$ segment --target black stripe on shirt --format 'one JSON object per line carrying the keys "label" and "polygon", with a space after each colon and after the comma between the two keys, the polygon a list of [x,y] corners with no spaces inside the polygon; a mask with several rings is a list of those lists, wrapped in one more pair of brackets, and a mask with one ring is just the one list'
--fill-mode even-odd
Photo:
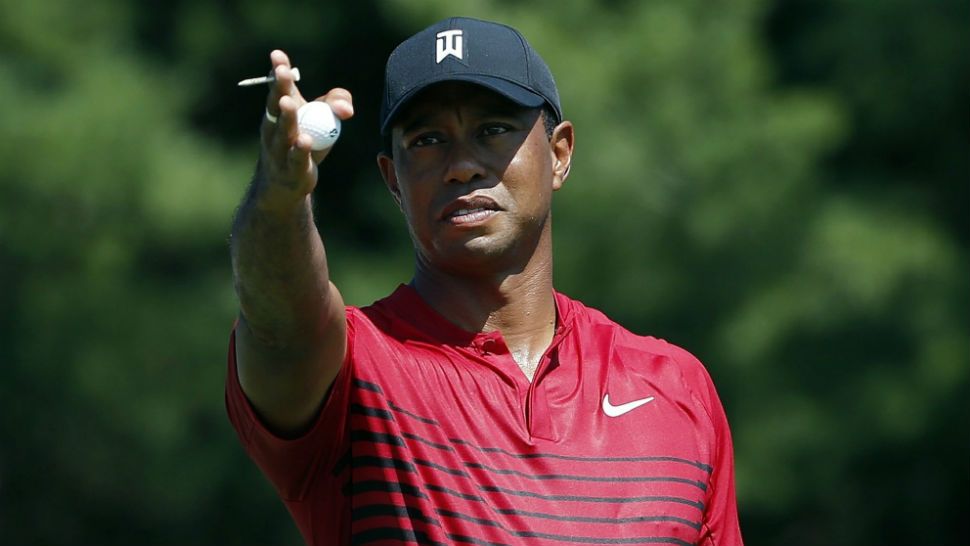
{"label": "black stripe on shirt", "polygon": [[[436,508],[434,512],[441,516],[453,518],[498,528],[514,536],[536,538],[545,538],[569,542],[583,542],[595,544],[636,544],[641,543],[666,544],[691,544],[673,537],[643,537],[623,539],[619,539],[588,537],[583,537],[537,533],[530,531],[516,531],[508,528],[498,522],[487,519],[475,517],[442,508]],[[666,521],[670,519],[679,520],[685,522],[696,529],[700,529],[700,524],[677,518],[660,517],[630,518],[623,518],[630,520],[621,523],[636,523],[640,521]]]}
{"label": "black stripe on shirt", "polygon": [[494,521],[482,518],[475,517],[445,509],[440,508],[436,508],[435,512],[439,515],[472,522],[481,525],[496,527],[505,529],[502,525]]}
{"label": "black stripe on shirt", "polygon": [[391,434],[366,430],[353,430],[351,433],[351,442],[367,442],[387,444],[402,447],[406,446],[405,445],[404,441],[398,436]]}
{"label": "black stripe on shirt", "polygon": [[564,480],[583,481],[606,482],[671,482],[688,484],[698,488],[703,491],[707,491],[707,485],[699,481],[676,477],[655,476],[651,477],[608,477],[588,476],[557,474],[543,474],[533,475],[510,469],[497,469],[478,463],[464,462],[465,467],[483,470],[488,472],[503,475],[513,475],[529,479],[540,480]]}
{"label": "black stripe on shirt", "polygon": [[[524,459],[545,458],[585,462],[670,462],[690,465],[709,473],[713,472],[713,466],[699,461],[669,456],[586,457],[538,453],[514,453],[501,448],[479,446],[467,441],[457,438],[448,438],[452,444],[469,446],[485,453],[499,453],[515,458]],[[394,420],[393,415],[386,410],[355,404],[351,404],[351,412],[376,417],[387,420]],[[434,419],[418,415],[388,400],[389,407],[394,411],[410,417],[423,423],[439,427],[440,423]],[[441,445],[428,442],[424,442],[437,447]]]}
{"label": "black stripe on shirt", "polygon": [[415,458],[412,463],[398,458],[366,455],[359,455],[352,457],[351,462],[352,468],[372,467],[385,468],[393,468],[412,473],[416,473],[416,465],[428,467],[450,474],[466,478],[471,478],[467,473],[459,469],[450,468],[427,460]]}
{"label": "black stripe on shirt", "polygon": [[[501,469],[488,466],[480,463],[468,462],[462,462],[466,467],[481,470],[500,475],[511,475],[536,480],[562,480],[604,482],[665,482],[682,483],[696,487],[703,491],[707,491],[707,485],[700,481],[677,477],[665,476],[604,477],[561,474],[539,474],[535,475],[521,472],[513,469]],[[362,430],[355,430],[351,432],[351,441],[379,443],[403,447],[407,446],[401,437],[392,434]],[[432,462],[416,459],[415,463],[441,470],[450,474],[465,477],[470,477],[466,472],[442,466]],[[409,433],[402,433],[407,437],[432,446],[453,451],[450,447],[428,441]],[[334,475],[338,474],[346,462],[342,459],[334,470]]]}
{"label": "black stripe on shirt", "polygon": [[424,532],[397,528],[382,527],[365,530],[354,534],[351,538],[351,543],[357,545],[380,541],[396,540],[403,542],[412,542],[420,544],[427,544],[433,546],[448,546],[447,544],[431,540],[429,536]]}
{"label": "black stripe on shirt", "polygon": [[[387,444],[406,448],[406,444],[401,437],[392,434],[372,431],[364,429],[356,429],[351,432],[351,441],[358,442],[370,442]],[[402,437],[414,440],[434,448],[445,451],[454,452],[454,448],[446,445],[433,442],[407,432],[402,432]]]}
{"label": "black stripe on shirt", "polygon": [[402,519],[415,520],[436,526],[441,528],[441,523],[436,519],[425,515],[422,510],[413,507],[390,504],[373,504],[354,507],[352,511],[352,520],[355,521],[368,518],[377,517],[398,517]]}
{"label": "black stripe on shirt", "polygon": [[435,484],[425,483],[424,485],[427,489],[444,493],[467,500],[479,502],[485,502],[485,499],[480,496],[471,494],[464,493],[441,486]]}
{"label": "black stripe on shirt", "polygon": [[472,478],[469,474],[459,469],[455,469],[422,459],[415,458],[413,460],[415,464],[432,468],[450,474],[466,478]]}
{"label": "black stripe on shirt", "polygon": [[357,378],[353,378],[353,385],[361,389],[371,391],[382,395],[384,394],[382,389],[379,385]]}
{"label": "black stripe on shirt", "polygon": [[614,497],[583,496],[571,495],[547,495],[526,491],[520,491],[494,486],[490,486],[478,485],[479,489],[490,492],[497,492],[512,495],[544,499],[544,500],[561,501],[593,502],[612,503],[657,502],[672,502],[692,506],[703,512],[704,506],[702,502],[671,496]]}
{"label": "black stripe on shirt", "polygon": [[406,415],[421,422],[432,425],[441,427],[440,425],[436,420],[429,418],[420,416],[396,405],[392,401],[388,400],[388,404],[391,409],[395,411]]}
{"label": "black stripe on shirt", "polygon": [[619,518],[594,517],[584,516],[571,516],[551,514],[513,509],[495,509],[496,512],[503,515],[511,515],[572,522],[585,523],[620,524],[655,522],[674,522],[683,524],[696,530],[701,530],[701,523],[673,516],[639,516]]}
{"label": "black stripe on shirt", "polygon": [[379,480],[363,480],[352,483],[352,494],[355,495],[372,492],[394,492],[424,499],[430,498],[417,487],[413,485],[404,483]]}
{"label": "black stripe on shirt", "polygon": [[453,444],[469,446],[485,453],[500,453],[515,458],[523,459],[546,458],[586,462],[672,462],[686,464],[696,467],[710,473],[714,469],[710,465],[696,461],[676,457],[664,456],[615,457],[586,457],[538,453],[514,453],[501,448],[493,447],[482,447],[457,438],[448,438]]}
{"label": "black stripe on shirt", "polygon": [[429,440],[423,438],[411,433],[402,431],[402,435],[403,437],[417,441],[429,446],[437,449],[452,452],[456,451],[450,446],[433,442]]}
{"label": "black stripe on shirt", "polygon": [[385,420],[393,421],[394,419],[392,414],[388,411],[383,409],[366,406],[355,403],[351,403],[351,414],[358,414],[372,417],[376,417]]}
{"label": "black stripe on shirt", "polygon": [[517,536],[527,538],[539,538],[569,542],[592,544],[675,544],[681,546],[694,546],[694,544],[674,537],[665,537],[661,536],[653,537],[607,538],[595,537],[574,536],[560,535],[527,531],[511,531],[511,533]]}
{"label": "black stripe on shirt", "polygon": [[446,536],[450,539],[459,542],[474,544],[482,546],[509,546],[508,544],[493,542],[463,535],[459,535],[450,533],[446,533]]}
{"label": "black stripe on shirt", "polygon": [[393,468],[412,473],[416,472],[414,465],[409,462],[400,459],[387,457],[371,456],[360,455],[352,457],[351,462],[352,468],[372,467],[387,468]]}

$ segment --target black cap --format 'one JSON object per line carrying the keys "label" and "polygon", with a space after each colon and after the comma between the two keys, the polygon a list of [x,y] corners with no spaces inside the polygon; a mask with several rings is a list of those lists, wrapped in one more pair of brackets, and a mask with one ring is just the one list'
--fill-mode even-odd
{"label": "black cap", "polygon": [[525,107],[540,107],[547,103],[555,113],[557,123],[562,120],[562,112],[557,89],[552,74],[545,62],[518,31],[506,25],[464,17],[455,17],[438,22],[412,36],[400,44],[390,55],[386,64],[384,92],[381,108],[381,133],[385,134],[390,128],[391,122],[404,104],[419,92],[432,84],[448,81],[470,82],[488,88]]}

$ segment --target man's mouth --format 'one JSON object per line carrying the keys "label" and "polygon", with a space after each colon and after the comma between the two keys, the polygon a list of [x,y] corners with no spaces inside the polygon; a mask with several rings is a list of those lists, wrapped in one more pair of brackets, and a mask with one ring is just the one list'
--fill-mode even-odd
{"label": "man's mouth", "polygon": [[500,207],[491,198],[480,196],[474,196],[466,198],[458,199],[447,206],[444,211],[442,217],[444,221],[454,224],[468,224],[480,222],[488,219],[500,211]]}
{"label": "man's mouth", "polygon": [[459,209],[446,216],[446,219],[457,224],[471,223],[485,220],[497,212],[495,209],[475,208],[473,209]]}

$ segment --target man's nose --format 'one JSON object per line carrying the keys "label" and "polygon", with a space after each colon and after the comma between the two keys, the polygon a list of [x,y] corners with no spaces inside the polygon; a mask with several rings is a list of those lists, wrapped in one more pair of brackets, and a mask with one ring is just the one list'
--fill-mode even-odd
{"label": "man's nose", "polygon": [[460,183],[465,184],[482,178],[486,176],[486,171],[484,165],[476,152],[474,143],[470,143],[459,140],[452,143],[447,158],[447,166],[444,178],[447,183]]}

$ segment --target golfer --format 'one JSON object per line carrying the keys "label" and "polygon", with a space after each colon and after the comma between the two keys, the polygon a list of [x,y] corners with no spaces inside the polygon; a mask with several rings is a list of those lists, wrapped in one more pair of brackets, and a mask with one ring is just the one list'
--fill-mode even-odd
{"label": "golfer", "polygon": [[[551,207],[555,193],[566,187],[575,143],[575,127],[564,118],[556,85],[545,62],[520,33],[506,25],[455,17],[432,25],[404,41],[387,59],[380,128],[386,144],[376,161],[390,195],[399,206],[414,244],[414,277],[368,307],[347,306],[330,277],[330,264],[312,214],[311,193],[318,181],[318,165],[331,150],[311,151],[311,137],[299,132],[295,112],[303,104],[288,57],[279,50],[270,54],[274,72],[261,129],[261,153],[256,173],[234,220],[231,243],[234,277],[241,310],[230,339],[226,398],[229,416],[247,453],[274,485],[308,544],[556,545],[609,544],[740,545],[730,430],[713,384],[701,363],[687,351],[659,339],[633,334],[599,312],[554,290]],[[354,115],[350,92],[336,88],[320,98],[344,121]]]}

